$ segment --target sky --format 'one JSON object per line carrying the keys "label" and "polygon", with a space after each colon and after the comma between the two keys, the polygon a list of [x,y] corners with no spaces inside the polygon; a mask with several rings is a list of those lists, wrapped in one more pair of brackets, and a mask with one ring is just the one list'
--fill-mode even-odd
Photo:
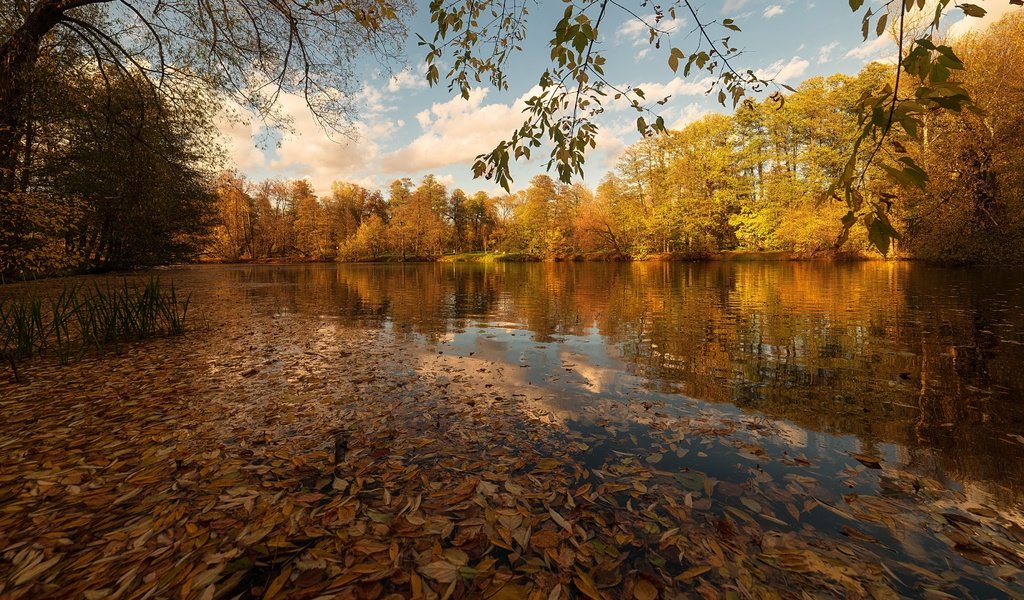
{"label": "sky", "polygon": [[[470,193],[480,190],[493,194],[502,192],[494,182],[473,178],[471,168],[476,155],[489,151],[523,122],[523,106],[547,62],[550,33],[565,7],[562,2],[539,0],[531,11],[524,52],[513,58],[508,70],[509,89],[503,92],[484,85],[475,89],[468,101],[448,92],[442,76],[442,85],[429,88],[423,75],[422,50],[416,46],[416,32],[429,39],[432,34],[425,7],[412,18],[404,62],[387,71],[375,64],[362,64],[354,140],[324,131],[298,96],[281,96],[281,110],[292,119],[288,130],[270,130],[255,118],[244,122],[222,118],[218,122],[231,164],[251,180],[307,178],[319,194],[329,194],[334,181],[353,182],[373,189],[385,189],[390,181],[407,176],[417,181],[432,173],[451,188],[459,187]],[[735,64],[794,87],[809,77],[838,73],[855,73],[870,61],[892,59],[896,48],[887,36],[862,41],[859,16],[850,11],[847,0],[729,0],[698,2],[701,20],[733,18],[743,31],[733,34],[732,43],[745,51]],[[622,11],[609,13],[600,33],[610,81],[641,87],[649,100],[672,96],[659,110],[669,128],[680,128],[710,111],[729,112],[705,93],[708,86],[700,73],[685,79],[674,74],[667,65],[668,47],[657,49],[647,43],[647,30]],[[614,165],[624,148],[640,139],[635,127],[637,113],[620,103],[598,117],[598,147],[587,155],[583,182],[594,187]],[[984,27],[1012,9],[1007,0],[976,0],[990,12],[984,19],[963,19],[958,11],[945,18],[953,36]],[[528,161],[512,165],[513,189],[525,187],[532,176],[543,172],[547,149]],[[689,52],[696,44],[690,19],[681,17],[660,27],[674,31],[671,44]],[[641,1],[633,0],[624,5],[640,7]]]}

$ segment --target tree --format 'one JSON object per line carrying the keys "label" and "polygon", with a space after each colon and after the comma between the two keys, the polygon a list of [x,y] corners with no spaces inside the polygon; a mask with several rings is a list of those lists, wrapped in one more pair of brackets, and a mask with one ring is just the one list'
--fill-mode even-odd
{"label": "tree", "polygon": [[305,257],[319,259],[334,255],[336,251],[336,244],[332,245],[327,211],[313,191],[312,187],[308,180],[303,179],[292,182],[291,211],[294,215],[295,243],[296,249]]}
{"label": "tree", "polygon": [[469,219],[468,210],[468,198],[463,190],[457,188],[449,195],[446,217],[451,230],[451,246],[454,252],[458,253],[463,251],[466,244],[467,232]]}
{"label": "tree", "polygon": [[[155,265],[191,258],[205,243],[204,237],[213,217],[215,200],[212,169],[218,162],[218,150],[212,142],[210,105],[195,97],[189,108],[171,109],[156,97],[136,95],[137,84],[127,76],[102,79],[98,74],[61,84],[72,93],[51,97],[45,107],[39,106],[33,123],[39,134],[33,149],[31,176],[24,179],[27,198],[61,198],[76,202],[82,211],[64,238],[64,246],[74,268],[115,269]],[[147,118],[155,112],[163,112],[163,119]]]}
{"label": "tree", "polygon": [[216,189],[218,219],[211,240],[213,252],[218,256],[227,260],[237,260],[245,256],[257,258],[255,234],[256,224],[256,204],[247,191],[247,183],[243,177],[234,172],[224,172],[218,179]]}
{"label": "tree", "polygon": [[[490,152],[479,155],[474,165],[474,175],[494,179],[507,190],[511,182],[509,161],[527,158],[546,143],[550,148],[548,164],[565,184],[581,171],[587,149],[595,147],[598,127],[594,121],[609,97],[626,100],[638,111],[637,129],[643,136],[665,132],[664,121],[651,108],[665,99],[648,101],[642,89],[620,88],[605,78],[606,57],[601,48],[601,31],[609,10],[618,10],[647,27],[651,45],[665,52],[667,65],[675,73],[681,66],[684,76],[701,71],[712,80],[711,89],[721,104],[746,102],[750,92],[763,92],[774,84],[736,66],[741,50],[732,44],[732,33],[739,30],[733,19],[702,19],[695,4],[689,0],[671,0],[664,3],[641,3],[655,15],[647,20],[627,4],[606,0],[566,0],[562,18],[556,23],[550,45],[551,64],[543,69],[538,79],[538,92],[526,101],[526,120]],[[863,223],[873,244],[884,254],[898,234],[889,222],[887,197],[877,197],[861,189],[867,173],[895,127],[917,139],[923,118],[932,111],[959,112],[972,105],[968,93],[948,77],[964,66],[950,47],[938,42],[939,26],[946,9],[953,5],[969,17],[982,17],[986,10],[976,5],[943,0],[887,0],[879,12],[875,5],[862,12],[863,37],[885,35],[891,17],[899,50],[894,83],[863,96],[858,103],[859,131],[845,165],[831,187],[831,195],[849,207],[842,221],[846,232],[856,223]],[[432,39],[419,42],[426,48],[426,79],[433,85],[442,80],[438,64],[451,65],[445,76],[449,89],[458,89],[468,100],[473,82],[485,80],[499,89],[508,89],[504,71],[515,52],[521,50],[527,33],[528,7],[525,1],[491,0],[455,3],[432,0],[429,11],[436,30]],[[883,168],[890,178],[904,186],[923,187],[928,174],[906,153]],[[690,40],[696,42],[692,52],[681,50],[660,26],[667,19],[673,19],[685,13],[693,23]],[[776,85],[770,98],[782,105],[785,85]],[[914,80],[909,94],[901,94],[901,77]],[[908,39],[908,32],[927,23],[918,39]],[[861,12],[864,0],[849,0],[852,11]],[[1020,5],[1024,0],[1007,0]]]}
{"label": "tree", "polygon": [[278,180],[262,181],[254,187],[254,197],[257,213],[256,241],[257,257],[283,256],[292,251],[295,246],[295,235],[293,214],[290,209],[291,205],[291,187],[287,182]]}
{"label": "tree", "polygon": [[468,242],[471,249],[477,251],[481,250],[485,251],[489,249],[489,243],[496,224],[496,211],[494,202],[486,192],[478,191],[467,200],[466,211],[468,226]]}
{"label": "tree", "polygon": [[262,116],[271,116],[280,93],[296,93],[303,97],[323,125],[341,131],[352,113],[351,92],[359,82],[351,75],[355,57],[366,52],[387,56],[403,33],[401,18],[411,7],[402,0],[339,0],[330,4],[285,2],[273,0],[157,0],[120,0],[116,5],[109,0],[21,0],[0,6],[0,192],[11,192],[17,188],[20,155],[25,152],[27,114],[40,55],[46,39],[57,32],[77,38],[94,62],[94,69],[107,79],[116,71],[130,78],[142,93],[173,99],[176,87],[204,85],[225,92]]}
{"label": "tree", "polygon": [[400,256],[402,261],[406,260],[407,253],[411,246],[416,224],[412,219],[412,214],[408,207],[412,194],[412,182],[410,178],[395,179],[389,186],[389,198],[388,202],[391,218],[389,222],[390,240],[390,245]]}
{"label": "tree", "polygon": [[901,249],[916,256],[954,262],[1019,262],[1024,260],[1024,156],[1020,132],[1024,126],[1024,89],[1010,82],[1020,82],[1024,76],[1024,15],[1015,12],[983,32],[957,41],[952,45],[967,67],[957,78],[981,109],[982,113],[940,114],[929,117],[918,144],[907,143],[907,148],[932,175],[926,187],[902,195],[895,207],[905,234]]}

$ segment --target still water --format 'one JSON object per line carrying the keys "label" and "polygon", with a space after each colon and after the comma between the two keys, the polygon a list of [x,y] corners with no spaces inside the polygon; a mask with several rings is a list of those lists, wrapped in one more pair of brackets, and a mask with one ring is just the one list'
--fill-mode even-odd
{"label": "still water", "polygon": [[543,396],[563,409],[580,411],[590,399],[614,397],[641,402],[646,397],[689,399],[748,411],[787,421],[808,448],[838,437],[871,451],[888,453],[965,484],[976,485],[1007,501],[1024,497],[1024,271],[944,269],[904,263],[776,263],[659,264],[335,265],[202,268],[176,279],[212,276],[243,291],[262,310],[337,318],[344,324],[377,327],[436,344],[439,350],[503,361],[515,369],[525,369]]}
{"label": "still water", "polygon": [[[217,293],[273,317],[308,317],[373,330],[409,343],[407,351],[488,360],[527,397],[559,415],[570,428],[594,437],[585,461],[597,470],[614,455],[656,453],[661,471],[691,473],[678,481],[707,491],[706,478],[739,498],[764,483],[756,502],[724,500],[721,508],[746,519],[754,511],[784,529],[812,528],[877,544],[881,555],[896,557],[891,578],[906,585],[901,591],[918,595],[931,577],[952,592],[988,597],[1017,592],[1024,554],[1024,271],[1004,269],[945,269],[905,263],[726,263],[702,264],[584,264],[220,266],[171,271],[176,282]],[[696,436],[662,457],[662,448],[653,448],[650,428],[636,422],[607,427],[610,419],[629,408],[673,415],[728,415],[770,425],[771,434],[728,443]],[[801,512],[785,496],[801,492],[826,510],[804,503],[800,525],[787,525],[778,517]],[[861,495],[876,502],[857,503]]]}

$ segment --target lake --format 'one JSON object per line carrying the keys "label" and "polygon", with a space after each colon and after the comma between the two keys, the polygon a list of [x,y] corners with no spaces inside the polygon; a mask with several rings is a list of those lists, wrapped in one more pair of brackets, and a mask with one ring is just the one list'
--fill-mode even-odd
{"label": "lake", "polygon": [[[356,369],[359,335],[384,367],[360,368],[346,397],[388,397],[397,404],[430,395],[441,401],[460,386],[489,401],[522,405],[523,418],[547,427],[568,443],[577,483],[602,493],[611,507],[650,515],[647,532],[663,542],[681,526],[666,515],[683,506],[688,519],[704,520],[720,539],[709,548],[710,566],[637,543],[630,559],[689,586],[706,573],[726,575],[732,554],[752,553],[795,574],[830,578],[843,595],[936,594],[983,597],[1018,595],[1024,566],[1024,271],[1005,269],[951,269],[881,261],[833,264],[821,262],[626,263],[200,266],[167,269],[160,276],[193,293],[198,340],[192,371],[231,377],[253,397],[261,385],[272,395],[287,384],[312,398],[339,388],[330,375]],[[869,585],[841,566],[843,553],[878,569]],[[827,562],[791,545],[798,539],[839,549]]]}
{"label": "lake", "polygon": [[1004,269],[945,269],[907,263],[860,262],[847,264],[792,262],[744,263],[679,264],[661,263],[343,265],[206,267],[173,275],[181,284],[232,288],[239,299],[269,313],[330,319],[345,326],[368,327],[429,345],[431,350],[500,361],[529,385],[529,394],[574,417],[585,415],[589,404],[598,399],[627,402],[662,401],[683,411],[708,407],[744,411],[787,422],[796,448],[817,455],[858,449],[917,467],[929,475],[1011,503],[1024,498],[1024,382],[1024,272]]}

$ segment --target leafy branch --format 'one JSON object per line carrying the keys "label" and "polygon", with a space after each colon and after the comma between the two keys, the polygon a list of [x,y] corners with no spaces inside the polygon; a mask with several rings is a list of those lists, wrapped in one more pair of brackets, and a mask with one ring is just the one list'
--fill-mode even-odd
{"label": "leafy branch", "polygon": [[[951,0],[938,0],[925,33],[906,44],[907,17],[913,12],[926,10],[925,0],[888,0],[877,14],[869,7],[862,18],[862,36],[868,40],[872,19],[876,16],[874,32],[877,37],[885,34],[891,13],[896,13],[896,31],[897,57],[893,83],[874,93],[866,92],[857,103],[860,115],[858,121],[859,132],[842,173],[829,190],[829,195],[846,203],[849,208],[836,247],[845,242],[852,227],[859,222],[867,228],[869,242],[884,255],[888,254],[893,240],[899,240],[901,236],[891,222],[890,213],[899,189],[871,192],[862,188],[869,169],[876,165],[885,172],[895,188],[924,189],[928,182],[928,174],[907,151],[903,144],[891,137],[897,125],[912,141],[924,145],[923,132],[927,115],[940,111],[979,110],[963,87],[950,79],[953,73],[965,68],[950,46],[935,43],[942,17],[951,3],[968,17],[983,17],[987,12],[977,5],[956,3]],[[877,163],[878,154],[888,140],[893,150],[895,159],[884,163]],[[914,79],[913,93],[900,95],[905,76]],[[850,0],[851,9],[856,12],[862,8],[864,0]],[[869,140],[872,145],[861,163],[861,146]]]}
{"label": "leafy branch", "polygon": [[[676,1],[666,6],[643,1],[640,6],[651,8],[654,18],[648,18],[617,0],[593,0],[568,3],[561,19],[555,24],[549,45],[551,66],[543,71],[538,81],[539,92],[525,100],[527,117],[521,126],[489,153],[478,156],[473,168],[475,176],[495,180],[507,190],[511,186],[510,160],[531,159],[533,150],[547,143],[551,148],[546,168],[555,170],[564,183],[581,174],[587,150],[595,148],[598,128],[593,118],[605,111],[609,101],[624,101],[639,114],[636,124],[639,134],[647,136],[666,132],[665,120],[654,111],[668,102],[669,97],[649,101],[641,87],[616,85],[605,74],[606,56],[599,50],[600,30],[611,7],[640,22],[650,33],[649,42],[656,48],[669,44],[668,66],[676,73],[682,64],[684,77],[690,76],[693,68],[709,73],[711,81],[708,94],[718,88],[718,101],[725,105],[730,98],[734,107],[751,91],[760,92],[773,82],[757,76],[753,71],[741,72],[730,62],[742,52],[731,44],[728,36],[716,40],[711,30],[715,24],[731,32],[740,30],[732,19],[704,21],[688,0]],[[431,86],[440,83],[439,58],[449,56],[453,63],[446,76],[450,90],[457,89],[468,99],[472,83],[487,79],[502,91],[508,88],[503,69],[513,52],[519,51],[526,34],[526,8],[521,2],[484,2],[446,3],[436,0],[431,3],[431,20],[437,27],[433,40],[420,39],[420,44],[426,47],[427,79]],[[682,7],[694,19],[697,46],[690,54],[670,44],[672,31],[661,27],[666,18],[675,20]],[[482,40],[502,39],[490,56],[478,55]],[[781,103],[782,95],[777,91],[772,97]],[[481,25],[480,15],[492,15]],[[598,13],[593,20],[588,13],[594,10]]]}

